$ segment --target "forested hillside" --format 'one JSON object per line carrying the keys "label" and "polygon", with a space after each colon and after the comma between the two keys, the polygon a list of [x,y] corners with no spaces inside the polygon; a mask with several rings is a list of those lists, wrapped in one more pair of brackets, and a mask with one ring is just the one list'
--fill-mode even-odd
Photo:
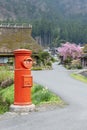
{"label": "forested hillside", "polygon": [[74,18],[78,17],[78,19],[80,14],[80,17],[84,19],[85,17],[83,16],[87,16],[87,1],[85,0],[0,0],[0,19],[3,20],[9,19],[12,20],[12,19],[15,20],[31,20],[36,18],[37,19],[42,17],[47,16],[47,18],[52,19],[56,18],[57,21],[59,20],[57,18],[64,18],[64,17],[66,18],[71,17],[69,18]]}
{"label": "forested hillside", "polygon": [[87,43],[87,4],[87,0],[0,0],[0,21],[8,22],[23,23],[31,23],[33,26],[32,34],[34,38],[38,37],[40,44],[44,45],[55,46],[59,46],[61,42],[68,41],[72,42],[76,42],[77,44],[82,43]]}

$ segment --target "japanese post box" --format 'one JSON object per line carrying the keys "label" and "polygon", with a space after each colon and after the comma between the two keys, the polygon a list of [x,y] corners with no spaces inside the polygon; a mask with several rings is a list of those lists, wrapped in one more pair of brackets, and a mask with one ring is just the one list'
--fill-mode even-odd
{"label": "japanese post box", "polygon": [[18,49],[14,51],[15,59],[15,66],[14,79],[15,83],[14,81],[14,105],[28,105],[32,104],[31,97],[31,88],[33,83],[32,79],[31,70],[32,64],[32,60],[31,56],[32,52],[31,50],[23,49]]}

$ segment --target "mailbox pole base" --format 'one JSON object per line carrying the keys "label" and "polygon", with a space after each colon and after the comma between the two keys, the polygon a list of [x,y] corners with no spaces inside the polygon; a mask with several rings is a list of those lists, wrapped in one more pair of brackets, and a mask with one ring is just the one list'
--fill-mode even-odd
{"label": "mailbox pole base", "polygon": [[35,105],[34,104],[28,105],[22,105],[24,106],[17,105],[13,105],[13,103],[10,107],[10,112],[15,112],[20,113],[25,112],[26,113],[31,112],[35,110]]}

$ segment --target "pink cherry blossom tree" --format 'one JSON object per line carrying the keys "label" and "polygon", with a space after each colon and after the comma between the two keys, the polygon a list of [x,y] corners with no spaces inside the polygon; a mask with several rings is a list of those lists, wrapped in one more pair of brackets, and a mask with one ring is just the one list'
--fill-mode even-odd
{"label": "pink cherry blossom tree", "polygon": [[82,50],[80,46],[75,44],[76,43],[72,43],[72,44],[68,42],[64,43],[66,44],[62,44],[62,46],[58,48],[58,51],[59,55],[63,57],[63,61],[68,60],[66,59],[70,59],[71,60],[80,58],[82,54]]}

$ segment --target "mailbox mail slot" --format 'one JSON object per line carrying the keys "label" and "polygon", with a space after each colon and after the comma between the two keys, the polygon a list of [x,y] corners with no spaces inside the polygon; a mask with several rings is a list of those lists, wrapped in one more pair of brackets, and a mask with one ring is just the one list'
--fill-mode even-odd
{"label": "mailbox mail slot", "polygon": [[33,81],[32,80],[32,76],[24,75],[23,78],[23,87],[32,87]]}

